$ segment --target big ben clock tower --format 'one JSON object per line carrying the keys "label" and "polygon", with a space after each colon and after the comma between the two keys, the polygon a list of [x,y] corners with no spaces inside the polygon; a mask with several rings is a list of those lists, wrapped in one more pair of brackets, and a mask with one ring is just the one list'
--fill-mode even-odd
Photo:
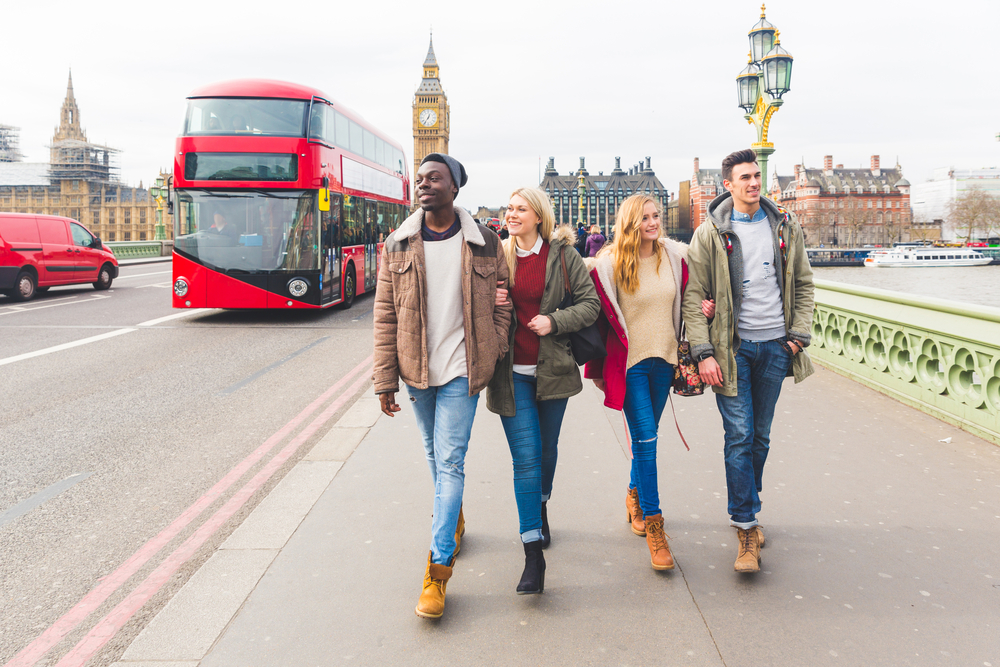
{"label": "big ben clock tower", "polygon": [[433,49],[433,36],[423,65],[423,78],[419,87],[415,94],[413,103],[414,177],[423,157],[431,153],[448,154],[448,145],[450,130],[450,113],[446,95],[439,81],[439,69]]}

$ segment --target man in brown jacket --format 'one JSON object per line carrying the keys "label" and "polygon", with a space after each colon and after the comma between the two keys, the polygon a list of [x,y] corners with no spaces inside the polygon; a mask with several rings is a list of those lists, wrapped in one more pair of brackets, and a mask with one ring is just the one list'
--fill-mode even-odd
{"label": "man in brown jacket", "polygon": [[508,279],[507,263],[497,235],[454,206],[454,198],[467,179],[464,167],[450,156],[433,153],[425,157],[417,172],[414,185],[420,208],[385,240],[375,299],[374,316],[375,355],[374,388],[384,413],[390,417],[401,408],[395,401],[400,379],[406,384],[435,486],[431,547],[422,592],[415,610],[418,616],[437,619],[443,614],[446,588],[464,529],[462,502],[464,486],[464,464],[479,395],[492,377],[497,361],[506,354],[512,308],[509,302],[495,306],[496,285]]}

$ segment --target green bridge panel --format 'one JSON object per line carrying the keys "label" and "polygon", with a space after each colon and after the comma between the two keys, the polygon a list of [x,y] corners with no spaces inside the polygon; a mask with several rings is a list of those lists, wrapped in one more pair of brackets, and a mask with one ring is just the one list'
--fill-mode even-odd
{"label": "green bridge panel", "polygon": [[121,259],[132,259],[158,257],[162,256],[163,252],[163,244],[159,241],[147,241],[129,242],[104,242],[104,245],[111,249],[116,258]]}
{"label": "green bridge panel", "polygon": [[891,291],[816,280],[816,299],[810,353],[814,360],[829,368],[1000,446],[1000,309],[956,303],[940,299],[913,296]]}

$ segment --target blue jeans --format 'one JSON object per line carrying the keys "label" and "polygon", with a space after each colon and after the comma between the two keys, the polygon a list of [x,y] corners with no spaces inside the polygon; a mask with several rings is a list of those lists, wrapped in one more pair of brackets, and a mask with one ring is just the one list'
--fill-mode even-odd
{"label": "blue jeans", "polygon": [[464,464],[479,396],[469,396],[468,377],[459,377],[442,386],[417,389],[407,385],[416,420],[424,442],[425,452],[435,486],[434,511],[432,526],[431,559],[433,563],[450,565],[455,548],[455,533],[464,491]]}
{"label": "blue jeans", "polygon": [[770,430],[778,397],[792,359],[777,340],[767,341],[742,341],[736,354],[737,376],[737,396],[716,395],[717,403],[722,417],[725,431],[725,445],[724,452],[728,494],[728,509],[732,525],[745,529],[757,525],[756,513],[761,509],[759,494],[762,489],[762,474],[769,449]]}
{"label": "blue jeans", "polygon": [[658,491],[656,456],[659,421],[668,398],[674,375],[674,367],[662,358],[653,357],[642,360],[630,368],[626,374],[626,391],[623,408],[631,439],[632,461],[629,489],[636,488],[644,517],[660,514]]}
{"label": "blue jeans", "polygon": [[513,373],[515,405],[515,415],[511,417],[500,416],[513,459],[514,488],[519,517],[521,539],[526,543],[542,539],[541,502],[547,501],[551,494],[558,454],[557,447],[561,426],[568,399],[536,400],[536,377]]}

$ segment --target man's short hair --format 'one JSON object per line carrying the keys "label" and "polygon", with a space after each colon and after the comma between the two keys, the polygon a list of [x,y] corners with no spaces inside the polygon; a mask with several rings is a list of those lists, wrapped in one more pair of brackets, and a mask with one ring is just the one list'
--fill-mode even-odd
{"label": "man's short hair", "polygon": [[753,149],[744,149],[732,153],[724,158],[722,162],[722,176],[723,180],[731,181],[733,168],[739,164],[748,163],[757,163],[757,157]]}

